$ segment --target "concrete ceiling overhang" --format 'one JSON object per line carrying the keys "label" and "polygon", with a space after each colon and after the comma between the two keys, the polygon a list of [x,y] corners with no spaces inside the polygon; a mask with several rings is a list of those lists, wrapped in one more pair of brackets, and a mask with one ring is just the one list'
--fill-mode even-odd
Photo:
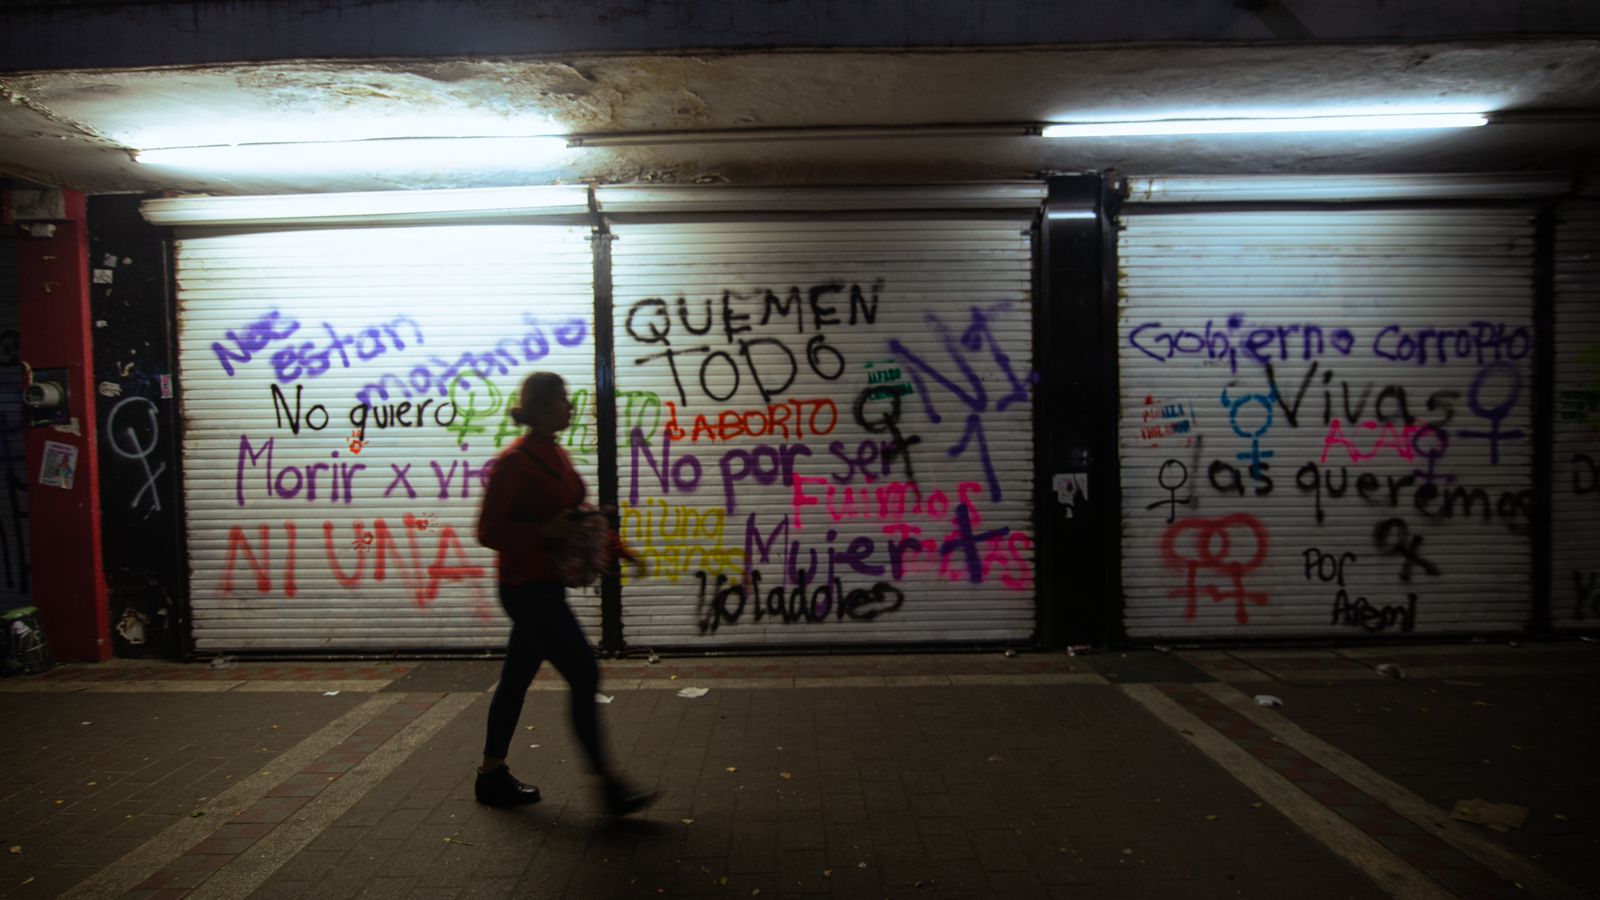
{"label": "concrete ceiling overhang", "polygon": [[[474,187],[581,182],[830,184],[1011,180],[1048,172],[1114,168],[1127,173],[1282,174],[1593,170],[1600,157],[1600,130],[1594,121],[1499,124],[1464,131],[1051,140],[1016,132],[964,135],[932,126],[985,126],[1058,120],[1307,109],[1322,111],[1421,108],[1600,111],[1600,40],[1585,37],[1413,44],[1208,44],[874,51],[869,50],[580,55],[562,57],[302,61],[112,70],[65,70],[0,74],[0,176],[97,193],[171,191],[229,194]],[[132,148],[293,139],[309,125],[332,122],[380,127],[387,133],[430,133],[439,127],[557,130],[567,134],[640,136],[638,146],[576,148],[555,164],[516,162],[485,168],[355,167],[339,171],[191,173],[136,164]],[[695,140],[729,132],[748,132],[752,140]]]}

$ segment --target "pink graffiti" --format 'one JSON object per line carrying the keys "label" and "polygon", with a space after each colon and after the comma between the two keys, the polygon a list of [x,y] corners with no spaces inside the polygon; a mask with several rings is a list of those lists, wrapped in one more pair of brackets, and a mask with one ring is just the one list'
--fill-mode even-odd
{"label": "pink graffiti", "polygon": [[910,482],[886,482],[872,486],[838,486],[825,479],[795,474],[793,481],[791,522],[797,532],[805,529],[803,510],[814,505],[822,508],[833,523],[857,519],[878,525],[897,550],[898,560],[894,577],[936,567],[940,575],[953,582],[986,583],[995,580],[1011,591],[1031,590],[1034,576],[1030,557],[1033,546],[1031,535],[1006,527],[983,530],[984,518],[975,502],[983,490],[979,482],[961,482],[956,486],[954,503],[945,491],[933,489],[925,497],[920,486]]}
{"label": "pink graffiti", "polygon": [[[1331,423],[1325,439],[1321,462],[1326,465],[1331,449],[1336,446],[1343,447],[1351,462],[1360,462],[1374,458],[1386,447],[1392,449],[1401,459],[1413,461],[1416,453],[1413,442],[1417,434],[1430,427],[1426,425],[1408,425],[1398,429],[1395,423],[1370,421],[1359,423],[1360,431],[1376,434],[1376,438],[1366,450],[1361,449],[1353,438],[1346,435],[1340,420],[1336,418]],[[1364,440],[1366,435],[1356,435]]]}

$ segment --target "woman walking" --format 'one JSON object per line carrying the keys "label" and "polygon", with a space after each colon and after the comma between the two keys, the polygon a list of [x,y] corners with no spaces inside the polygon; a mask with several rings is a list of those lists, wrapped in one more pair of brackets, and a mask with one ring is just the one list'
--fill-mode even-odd
{"label": "woman walking", "polygon": [[538,788],[518,781],[504,764],[528,688],[542,663],[548,659],[569,683],[571,722],[595,775],[599,776],[607,812],[618,817],[641,809],[654,799],[653,794],[629,787],[614,774],[600,736],[595,697],[599,674],[595,655],[566,600],[554,548],[576,528],[565,514],[584,501],[587,487],[554,437],[570,424],[572,410],[562,377],[551,372],[535,372],[525,379],[513,418],[529,432],[504,452],[491,470],[478,523],[478,541],[497,552],[499,601],[513,624],[498,686],[490,704],[483,757],[474,789],[479,803],[499,807],[536,803],[541,799]]}

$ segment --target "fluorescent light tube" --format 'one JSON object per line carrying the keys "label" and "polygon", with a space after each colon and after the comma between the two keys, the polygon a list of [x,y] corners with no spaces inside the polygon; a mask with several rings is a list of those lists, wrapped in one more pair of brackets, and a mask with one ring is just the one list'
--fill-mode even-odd
{"label": "fluorescent light tube", "polygon": [[442,169],[545,166],[558,161],[569,151],[566,138],[547,136],[516,137],[404,138],[317,143],[271,143],[149,149],[135,152],[135,161],[152,166],[202,170],[311,172],[337,170]]}
{"label": "fluorescent light tube", "polygon": [[1047,125],[1042,130],[1042,136],[1052,138],[1216,134],[1405,130],[1476,127],[1487,124],[1488,116],[1478,113],[1427,113],[1421,114],[1293,117],[1288,118],[1176,119],[1117,122],[1095,122]]}

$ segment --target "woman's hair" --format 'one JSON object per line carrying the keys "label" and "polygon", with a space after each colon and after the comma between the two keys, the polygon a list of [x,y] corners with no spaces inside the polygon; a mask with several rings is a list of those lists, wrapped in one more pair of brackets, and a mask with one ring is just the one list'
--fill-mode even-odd
{"label": "woman's hair", "polygon": [[528,411],[547,403],[551,398],[559,395],[565,391],[565,380],[556,373],[545,371],[537,371],[528,375],[523,382],[517,407],[511,412],[514,423],[526,427],[531,423]]}

